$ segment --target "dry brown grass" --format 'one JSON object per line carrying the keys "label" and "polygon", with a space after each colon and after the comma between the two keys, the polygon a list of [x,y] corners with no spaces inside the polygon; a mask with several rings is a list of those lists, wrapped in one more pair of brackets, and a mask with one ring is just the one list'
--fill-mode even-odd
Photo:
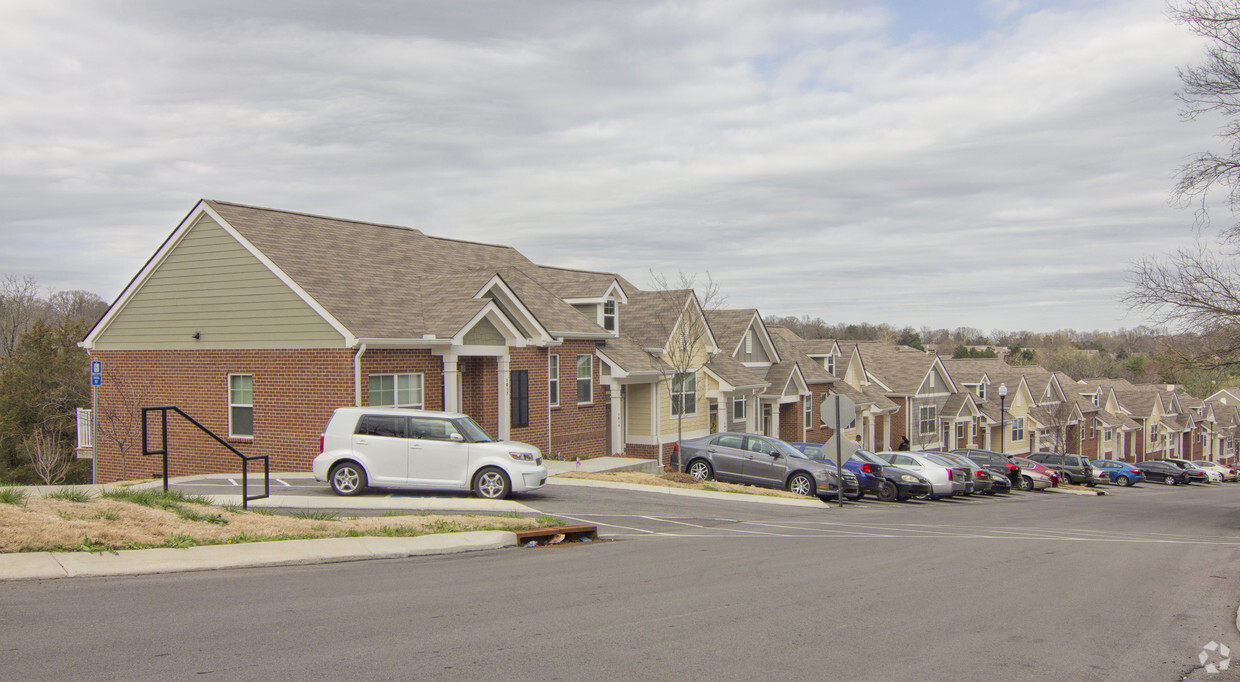
{"label": "dry brown grass", "polygon": [[805,499],[805,496],[782,490],[714,481],[699,482],[691,476],[681,473],[667,473],[659,475],[630,471],[618,472],[572,472],[558,475],[558,478],[574,478],[686,489],[726,492],[798,499]]}
{"label": "dry brown grass", "polygon": [[124,501],[95,498],[86,503],[42,498],[28,498],[22,505],[0,504],[0,552],[12,552],[120,549],[286,539],[340,537],[352,534],[409,536],[454,531],[526,529],[549,525],[546,519],[463,515],[420,515],[344,518],[337,520],[322,520],[263,514],[183,502],[182,507],[204,516],[217,516],[226,523],[187,520],[168,510],[148,507]]}

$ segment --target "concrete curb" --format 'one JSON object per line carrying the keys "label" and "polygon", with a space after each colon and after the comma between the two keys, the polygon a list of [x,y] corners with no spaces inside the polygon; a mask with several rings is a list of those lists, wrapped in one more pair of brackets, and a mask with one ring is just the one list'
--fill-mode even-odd
{"label": "concrete curb", "polygon": [[728,501],[816,508],[822,509],[829,508],[829,504],[817,499],[796,499],[711,491],[702,491],[669,487],[586,479],[558,478],[548,478],[548,485],[561,485],[618,489],[626,490]]}
{"label": "concrete curb", "polygon": [[1109,494],[1102,490],[1085,490],[1087,491],[1069,490],[1054,487],[1045,489],[1045,491],[1065,494],[1069,494],[1081,496],[1104,496]]}
{"label": "concrete curb", "polygon": [[72,552],[13,554],[0,554],[0,581],[10,580],[121,575],[134,575],[249,567],[299,565],[374,559],[446,554],[513,547],[517,544],[516,534],[508,531],[475,531],[431,535],[408,538],[378,537],[337,538],[249,543],[234,545],[212,545],[178,549],[165,548],[94,553]]}

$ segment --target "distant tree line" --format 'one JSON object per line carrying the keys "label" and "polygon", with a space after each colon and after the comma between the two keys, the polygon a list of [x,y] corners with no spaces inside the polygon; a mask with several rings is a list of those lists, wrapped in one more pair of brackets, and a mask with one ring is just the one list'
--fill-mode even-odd
{"label": "distant tree line", "polygon": [[90,407],[88,354],[76,345],[108,308],[98,295],[82,291],[54,291],[43,297],[34,278],[7,275],[0,279],[0,482],[24,484],[90,482],[90,462],[74,460],[75,430],[75,409]]}

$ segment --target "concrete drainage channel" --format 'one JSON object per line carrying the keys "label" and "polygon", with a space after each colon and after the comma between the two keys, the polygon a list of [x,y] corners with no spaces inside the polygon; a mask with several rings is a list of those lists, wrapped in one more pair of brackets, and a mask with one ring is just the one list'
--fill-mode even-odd
{"label": "concrete drainage channel", "polygon": [[518,546],[527,547],[535,547],[557,545],[571,543],[590,543],[598,540],[597,526],[591,525],[575,525],[573,526],[560,526],[521,531],[515,531]]}

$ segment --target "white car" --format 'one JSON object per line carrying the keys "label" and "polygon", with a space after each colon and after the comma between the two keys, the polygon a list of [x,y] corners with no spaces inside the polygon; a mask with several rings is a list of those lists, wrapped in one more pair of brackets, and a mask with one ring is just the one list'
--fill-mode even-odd
{"label": "white car", "polygon": [[329,482],[334,493],[348,496],[358,494],[368,487],[407,489],[470,491],[481,498],[500,499],[512,494],[534,490],[545,485],[548,473],[538,448],[525,443],[495,440],[465,414],[397,408],[351,408],[336,409],[321,436],[321,453],[313,460],[312,471],[316,480]]}
{"label": "white car", "polygon": [[928,453],[901,451],[876,452],[875,455],[892,465],[921,475],[930,481],[932,489],[930,498],[941,498],[965,493],[970,474],[968,470],[949,466],[941,460]]}

